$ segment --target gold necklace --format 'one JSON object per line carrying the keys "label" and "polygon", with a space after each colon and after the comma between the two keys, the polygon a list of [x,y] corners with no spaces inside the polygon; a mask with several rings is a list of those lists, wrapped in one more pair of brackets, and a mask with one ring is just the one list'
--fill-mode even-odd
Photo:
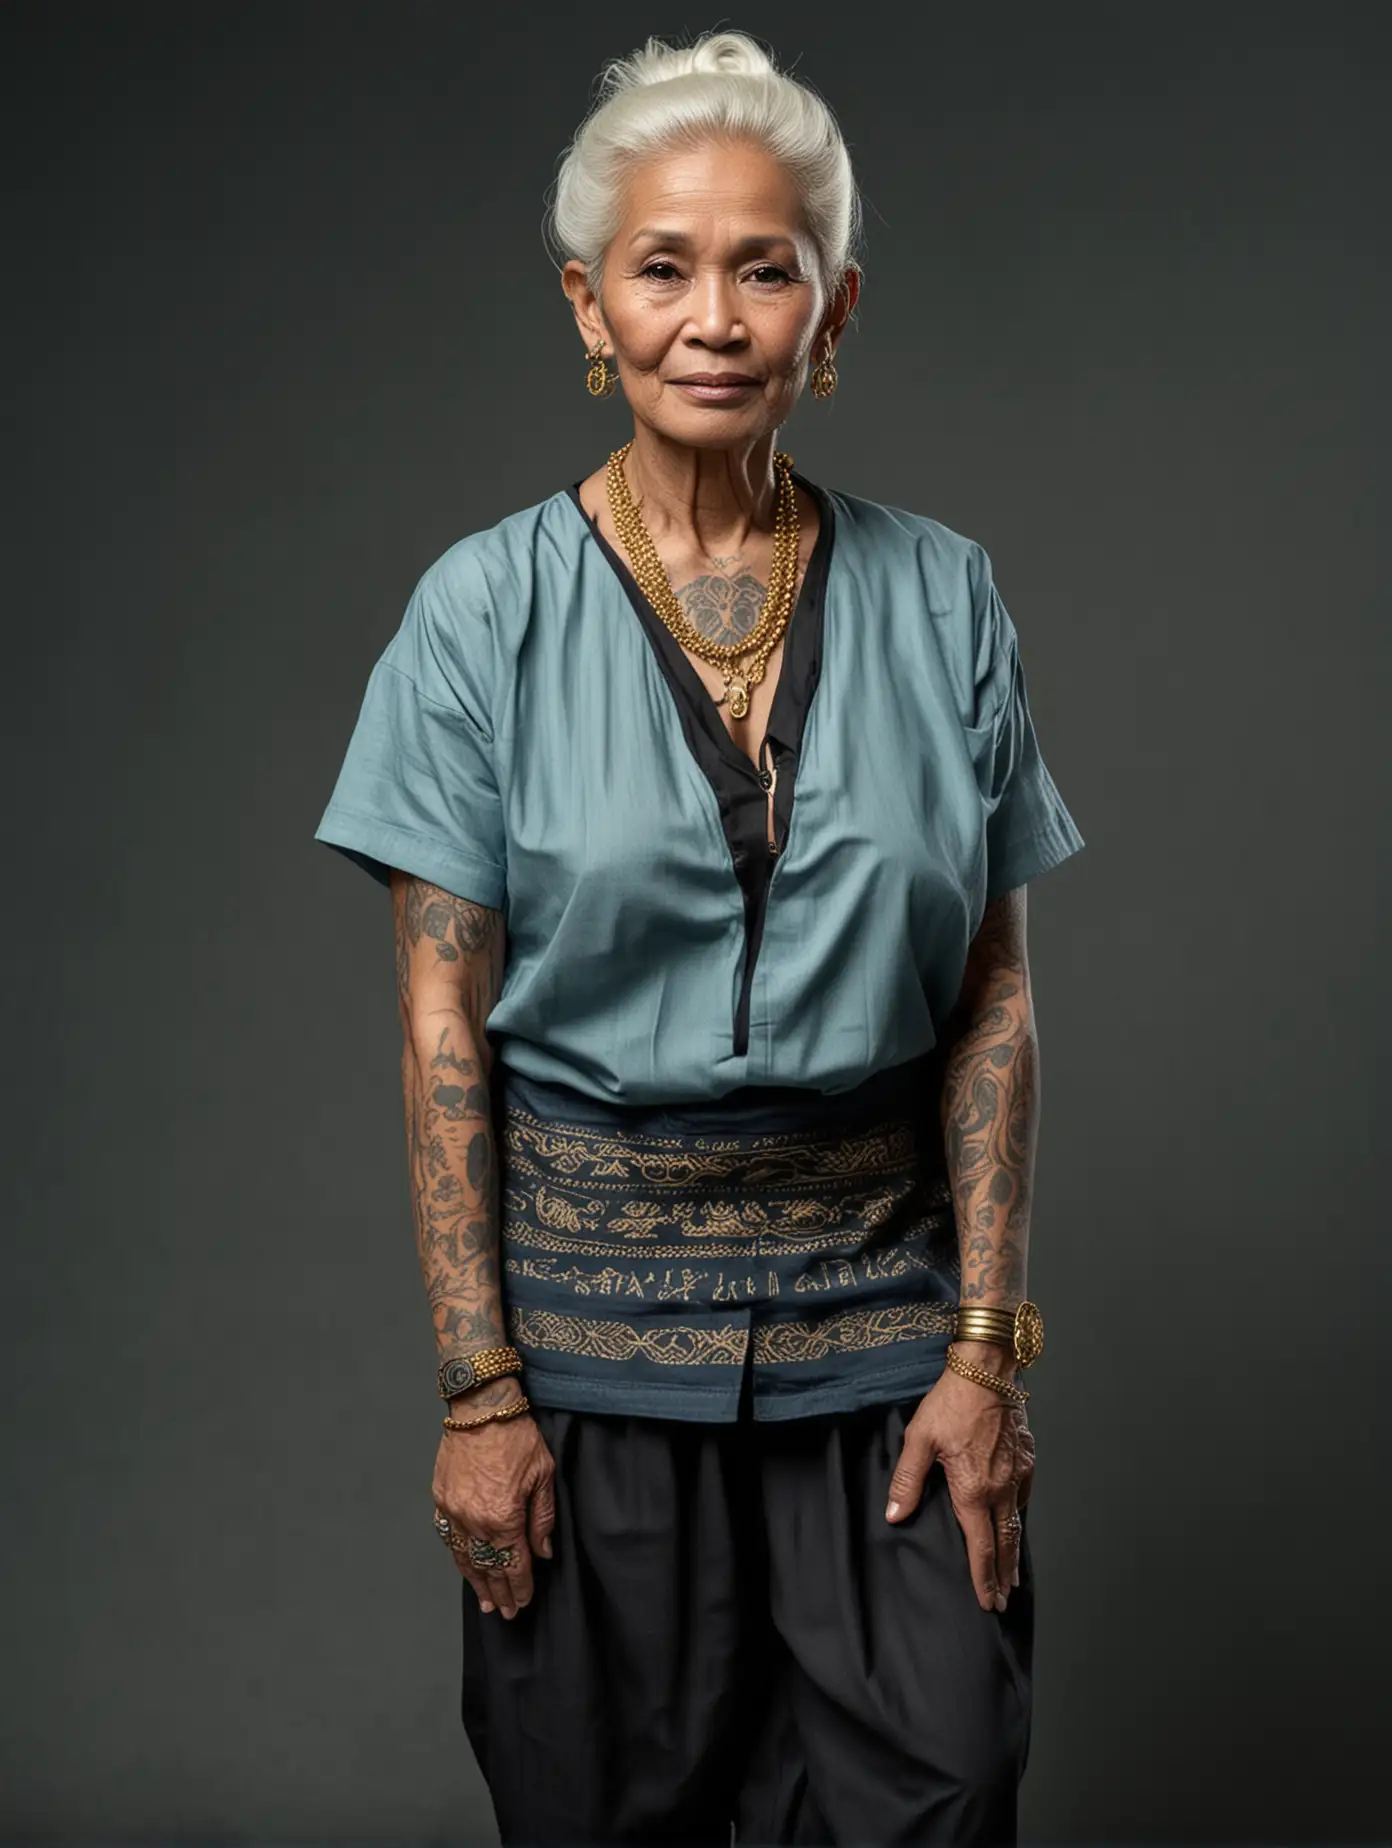
{"label": "gold necklace", "polygon": [[750,688],[762,682],[769,657],[778,642],[792,613],[799,558],[799,516],[796,490],[792,479],[793,457],[777,450],[773,458],[776,481],[775,521],[770,575],[759,617],[750,634],[737,643],[713,643],[692,624],[674,592],[659,555],[634,502],[622,467],[634,440],[630,441],[611,455],[606,469],[610,513],[639,587],[677,640],[700,658],[720,668],[725,677],[725,692],[717,704],[728,698],[731,715],[738,720],[748,713]]}

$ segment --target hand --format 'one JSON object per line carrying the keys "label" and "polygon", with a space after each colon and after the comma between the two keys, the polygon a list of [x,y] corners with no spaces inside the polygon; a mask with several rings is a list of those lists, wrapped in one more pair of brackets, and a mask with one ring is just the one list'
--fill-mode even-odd
{"label": "hand", "polygon": [[1028,1502],[1034,1476],[1035,1446],[1023,1409],[992,1389],[947,1369],[920,1403],[905,1432],[900,1458],[891,1481],[886,1519],[902,1522],[918,1504],[927,1474],[935,1460],[942,1463],[955,1515],[965,1535],[973,1584],[983,1610],[1005,1610],[1009,1585],[1019,1585],[1019,1528],[1003,1525]]}
{"label": "hand", "polygon": [[[554,1522],[554,1460],[536,1423],[527,1412],[509,1419],[491,1421],[475,1430],[443,1433],[436,1460],[432,1492],[436,1507],[449,1518],[457,1533],[515,1549],[512,1564],[505,1569],[473,1566],[466,1551],[453,1553],[459,1571],[477,1593],[483,1613],[497,1609],[508,1619],[529,1602],[533,1592],[532,1553],[549,1559]],[[472,1409],[465,1409],[462,1402],[451,1410],[465,1418],[486,1407],[476,1394]]]}

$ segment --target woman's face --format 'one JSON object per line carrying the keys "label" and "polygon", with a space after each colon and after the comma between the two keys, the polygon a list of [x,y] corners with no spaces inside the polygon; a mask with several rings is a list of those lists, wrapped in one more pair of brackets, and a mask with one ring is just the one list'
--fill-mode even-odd
{"label": "woman's face", "polygon": [[733,448],[751,443],[786,421],[806,380],[809,360],[821,357],[828,336],[838,339],[854,301],[859,274],[852,269],[834,303],[827,305],[818,276],[815,245],[803,225],[796,188],[786,170],[761,147],[748,143],[709,142],[647,162],[633,172],[625,189],[623,218],[606,252],[600,303],[589,290],[581,263],[567,263],[563,279],[588,347],[603,333],[634,415],[670,439],[697,448]]}

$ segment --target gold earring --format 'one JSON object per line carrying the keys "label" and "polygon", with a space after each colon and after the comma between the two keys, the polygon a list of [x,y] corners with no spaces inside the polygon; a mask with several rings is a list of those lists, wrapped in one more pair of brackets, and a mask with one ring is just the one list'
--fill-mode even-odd
{"label": "gold earring", "polygon": [[617,372],[610,372],[603,350],[603,338],[599,337],[593,349],[587,349],[586,356],[590,363],[586,379],[587,389],[593,397],[606,397],[611,395],[617,385]]}
{"label": "gold earring", "polygon": [[828,342],[825,354],[812,370],[809,381],[812,394],[819,399],[829,398],[835,390],[838,382],[838,374],[834,363],[832,344]]}

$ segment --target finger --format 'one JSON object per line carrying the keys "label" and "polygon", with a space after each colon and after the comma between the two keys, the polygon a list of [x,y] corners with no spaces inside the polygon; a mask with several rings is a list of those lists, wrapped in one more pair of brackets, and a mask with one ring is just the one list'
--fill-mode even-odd
{"label": "finger", "polygon": [[997,1539],[996,1548],[996,1584],[1003,1594],[1007,1584],[1018,1585],[1019,1528],[1015,1516],[1015,1500],[1013,1496],[995,1506],[995,1515]]}
{"label": "finger", "polygon": [[1017,1484],[1017,1510],[1022,1517],[1018,1533],[1018,1548],[1014,1583],[1018,1585],[1027,1546],[1027,1534],[1028,1522],[1027,1515],[1028,1491],[1032,1477],[1028,1477],[1022,1484]]}
{"label": "finger", "polygon": [[459,1551],[454,1554],[456,1564],[462,1576],[472,1589],[478,1600],[481,1614],[490,1614],[496,1607],[494,1597],[485,1575],[470,1564],[466,1551]]}
{"label": "finger", "polygon": [[486,1578],[498,1610],[505,1619],[511,1619],[530,1602],[531,1592],[530,1587],[524,1592],[520,1580],[518,1565],[506,1568],[496,1567],[486,1568]]}
{"label": "finger", "polygon": [[528,1511],[528,1541],[533,1553],[549,1560],[553,1555],[552,1533],[554,1528],[555,1516],[554,1481],[549,1475],[532,1491]]}
{"label": "finger", "polygon": [[937,1457],[936,1446],[928,1433],[916,1430],[912,1420],[905,1431],[898,1462],[890,1482],[886,1510],[886,1519],[893,1522],[903,1519],[917,1507],[928,1473]]}
{"label": "finger", "polygon": [[494,1608],[493,1595],[484,1576],[471,1564],[468,1554],[468,1534],[457,1521],[452,1521],[452,1540],[446,1543],[457,1570],[474,1592],[479,1601],[481,1610],[486,1614]]}
{"label": "finger", "polygon": [[506,1539],[494,1544],[511,1546],[513,1555],[512,1563],[503,1570],[503,1575],[511,1587],[515,1609],[530,1603],[534,1592],[533,1557],[524,1526],[519,1526],[516,1531],[508,1535]]}
{"label": "finger", "polygon": [[995,1523],[989,1510],[983,1505],[976,1504],[955,1510],[966,1540],[969,1563],[973,1584],[982,1608],[992,1612],[1004,1608],[1004,1597],[999,1595],[996,1578],[996,1555],[997,1545]]}
{"label": "finger", "polygon": [[506,1537],[490,1537],[490,1544],[499,1549],[505,1546],[512,1547],[512,1562],[507,1566],[489,1565],[482,1567],[499,1611],[506,1618],[510,1619],[531,1600],[533,1589],[530,1548],[521,1532]]}

